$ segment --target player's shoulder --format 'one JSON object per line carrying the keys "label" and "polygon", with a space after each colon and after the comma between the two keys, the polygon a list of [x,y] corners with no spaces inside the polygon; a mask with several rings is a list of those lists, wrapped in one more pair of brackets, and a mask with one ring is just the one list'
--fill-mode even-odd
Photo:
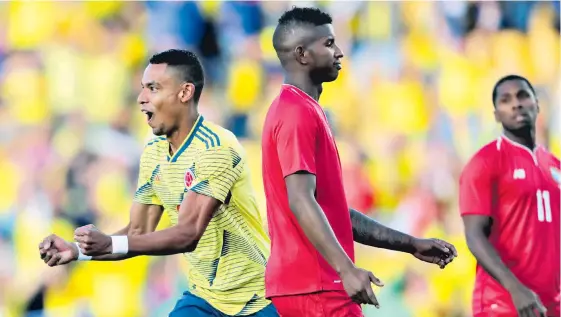
{"label": "player's shoulder", "polygon": [[166,137],[160,136],[155,136],[157,137],[153,137],[149,138],[147,142],[145,142],[143,153],[155,153],[160,151],[163,149],[167,149],[167,141]]}
{"label": "player's shoulder", "polygon": [[494,170],[495,163],[500,154],[501,148],[502,143],[500,138],[488,143],[484,145],[470,157],[467,163],[463,169],[463,174],[469,173],[471,171],[475,171],[479,172],[484,171],[490,171]]}
{"label": "player's shoulder", "polygon": [[475,160],[480,161],[488,161],[493,159],[499,156],[501,151],[502,150],[503,150],[502,138],[499,138],[490,142],[489,142],[481,147],[472,157],[470,161]]}
{"label": "player's shoulder", "polygon": [[283,85],[283,87],[278,95],[269,108],[265,119],[263,133],[265,135],[277,133],[282,127],[292,131],[295,126],[303,125],[311,129],[317,126],[321,120],[322,112],[321,107],[309,96],[295,87],[288,85]]}
{"label": "player's shoulder", "polygon": [[213,151],[225,149],[233,150],[241,153],[243,149],[239,141],[233,132],[211,121],[203,120],[197,130],[197,134],[205,141],[205,150],[213,150]]}
{"label": "player's shoulder", "polygon": [[317,114],[314,110],[318,103],[305,93],[296,87],[284,84],[282,87],[280,92],[271,105],[270,109],[274,111],[278,115],[284,114],[294,116],[296,112],[300,115],[312,114],[311,115]]}
{"label": "player's shoulder", "polygon": [[539,148],[546,157],[550,160],[557,163],[557,165],[560,161],[558,157],[544,146],[543,145],[539,145]]}
{"label": "player's shoulder", "polygon": [[539,145],[539,151],[541,152],[539,156],[542,157],[539,161],[544,160],[545,165],[548,167],[552,175],[556,180],[560,179],[561,162],[557,156],[546,148],[545,146]]}
{"label": "player's shoulder", "polygon": [[209,141],[213,141],[211,147],[220,147],[227,146],[238,143],[237,139],[233,132],[213,122],[207,120],[203,120],[197,130],[197,133],[201,135]]}

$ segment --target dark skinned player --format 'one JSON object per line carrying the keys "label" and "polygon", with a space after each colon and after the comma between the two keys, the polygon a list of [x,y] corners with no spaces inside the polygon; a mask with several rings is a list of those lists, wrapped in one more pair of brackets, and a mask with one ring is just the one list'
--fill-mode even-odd
{"label": "dark skinned player", "polygon": [[285,83],[270,107],[265,121],[262,141],[263,161],[263,178],[267,202],[268,221],[271,238],[271,254],[266,271],[266,296],[272,300],[280,315],[288,317],[325,316],[363,316],[360,304],[379,305],[370,283],[382,286],[382,282],[370,272],[354,266],[354,242],[376,247],[409,253],[423,261],[434,263],[443,268],[457,255],[454,246],[438,239],[418,239],[386,227],[348,206],[343,186],[341,166],[335,141],[323,110],[318,103],[324,82],[330,82],[336,79],[342,66],[343,53],[337,45],[330,15],[314,8],[294,8],[282,15],[273,37],[273,44],[285,73]]}
{"label": "dark skinned player", "polygon": [[559,170],[560,160],[537,143],[535,138],[536,120],[539,110],[538,101],[533,87],[527,79],[516,75],[510,75],[498,80],[493,91],[494,116],[503,127],[503,134],[497,139],[482,147],[465,166],[460,179],[460,205],[468,246],[478,262],[473,297],[473,313],[475,317],[516,316],[559,316],[560,276],[559,219],[560,201]]}

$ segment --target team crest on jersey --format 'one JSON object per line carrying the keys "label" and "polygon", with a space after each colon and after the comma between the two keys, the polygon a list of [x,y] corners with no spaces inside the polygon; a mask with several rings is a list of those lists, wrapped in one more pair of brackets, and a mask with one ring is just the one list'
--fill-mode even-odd
{"label": "team crest on jersey", "polygon": [[550,167],[550,171],[553,179],[559,184],[561,184],[561,172],[558,168],[554,167]]}
{"label": "team crest on jersey", "polygon": [[184,177],[184,183],[186,188],[189,189],[193,183],[195,176],[192,170],[191,169],[187,169],[187,170]]}

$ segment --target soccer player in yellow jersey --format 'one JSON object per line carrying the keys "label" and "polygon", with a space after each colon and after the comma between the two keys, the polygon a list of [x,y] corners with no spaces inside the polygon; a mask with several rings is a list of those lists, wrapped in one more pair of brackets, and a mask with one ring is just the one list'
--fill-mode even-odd
{"label": "soccer player in yellow jersey", "polygon": [[[184,50],[170,50],[152,56],[142,79],[142,90],[138,98],[141,110],[146,115],[148,124],[157,137],[147,144],[141,157],[138,185],[130,215],[130,225],[111,236],[106,235],[91,225],[75,229],[75,243],[70,243],[55,235],[48,236],[39,246],[42,259],[51,266],[65,264],[75,260],[120,260],[139,255],[167,255],[183,253],[189,264],[189,289],[178,302],[170,316],[256,316],[261,317],[278,316],[275,308],[264,296],[264,273],[269,253],[270,242],[264,230],[250,181],[244,150],[231,132],[204,119],[198,112],[197,106],[204,84],[202,65],[194,54]],[[167,229],[154,231],[164,210],[169,215],[173,226]]]}

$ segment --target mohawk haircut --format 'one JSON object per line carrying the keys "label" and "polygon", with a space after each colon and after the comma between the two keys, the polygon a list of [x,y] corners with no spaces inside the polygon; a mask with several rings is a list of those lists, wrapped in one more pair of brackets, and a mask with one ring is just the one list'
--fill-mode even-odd
{"label": "mohawk haircut", "polygon": [[285,43],[292,33],[293,34],[295,29],[305,26],[319,26],[332,23],[332,18],[329,14],[324,12],[317,8],[309,7],[295,7],[283,13],[281,17],[279,18],[277,26],[273,36],[273,45],[278,54],[281,51],[289,49]]}
{"label": "mohawk haircut", "polygon": [[512,74],[503,77],[498,80],[494,86],[492,93],[492,99],[494,107],[496,107],[496,99],[498,95],[498,87],[505,82],[513,80],[518,80],[523,81],[527,84],[534,95],[535,96],[537,95],[533,86],[529,81],[529,80],[524,77],[519,75]]}
{"label": "mohawk haircut", "polygon": [[285,26],[294,23],[307,23],[316,26],[332,23],[332,17],[328,14],[324,12],[317,8],[309,7],[296,7],[294,6],[291,10],[284,12],[278,21],[279,26]]}
{"label": "mohawk haircut", "polygon": [[150,64],[166,64],[178,70],[178,72],[184,82],[192,83],[195,87],[195,91],[192,99],[198,104],[204,85],[204,72],[201,64],[197,56],[192,52],[187,50],[173,49],[154,54],[149,61]]}

